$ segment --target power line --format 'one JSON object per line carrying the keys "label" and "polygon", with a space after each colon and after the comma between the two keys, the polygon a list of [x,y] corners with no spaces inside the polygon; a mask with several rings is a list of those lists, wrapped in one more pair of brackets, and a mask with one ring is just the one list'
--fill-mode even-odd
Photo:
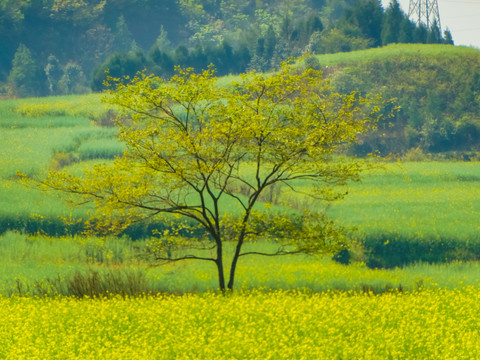
{"label": "power line", "polygon": [[455,29],[455,33],[460,32],[461,32],[470,31],[468,32],[480,30],[480,28],[471,28],[467,29]]}
{"label": "power line", "polygon": [[443,2],[452,3],[459,4],[457,3],[467,4],[471,4],[480,5],[480,1],[466,1],[452,0],[454,1],[447,0],[443,0]]}

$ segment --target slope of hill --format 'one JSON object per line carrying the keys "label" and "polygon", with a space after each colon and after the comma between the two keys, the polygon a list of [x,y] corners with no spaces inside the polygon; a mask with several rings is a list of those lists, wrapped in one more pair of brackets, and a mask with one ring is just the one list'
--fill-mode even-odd
{"label": "slope of hill", "polygon": [[322,55],[306,60],[309,66],[321,66],[338,91],[343,92],[359,91],[363,93],[378,93],[387,98],[396,98],[395,103],[401,108],[395,117],[380,125],[380,132],[368,136],[355,150],[360,155],[377,149],[384,153],[404,153],[412,149],[418,149],[426,153],[462,152],[456,156],[468,158],[474,156],[468,152],[480,151],[480,51],[472,48],[443,45],[405,45],[389,45],[385,47],[354,52]]}

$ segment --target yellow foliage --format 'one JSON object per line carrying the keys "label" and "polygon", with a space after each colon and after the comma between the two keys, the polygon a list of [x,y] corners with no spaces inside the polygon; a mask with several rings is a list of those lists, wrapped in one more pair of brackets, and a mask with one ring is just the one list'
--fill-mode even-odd
{"label": "yellow foliage", "polygon": [[480,293],[479,288],[466,288],[462,290],[426,290],[414,293],[373,296],[368,294],[338,293],[311,294],[298,292],[246,293],[228,296],[211,294],[180,296],[75,300],[71,298],[43,299],[21,298],[0,298],[0,304],[0,357],[4,359],[52,360],[59,359],[139,359],[143,360],[156,359],[359,359],[474,359],[480,357],[480,343],[478,339],[478,326],[480,315],[477,304]]}
{"label": "yellow foliage", "polygon": [[14,111],[24,116],[30,117],[51,116],[80,116],[95,119],[100,117],[108,112],[108,107],[105,105],[100,103],[100,97],[96,94],[89,95],[70,97],[49,98],[43,102],[36,101],[34,102],[23,102],[15,107]]}

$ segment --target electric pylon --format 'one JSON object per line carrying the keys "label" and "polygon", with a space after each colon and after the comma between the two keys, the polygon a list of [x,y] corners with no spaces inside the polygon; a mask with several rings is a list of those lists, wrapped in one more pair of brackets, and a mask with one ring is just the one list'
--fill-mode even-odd
{"label": "electric pylon", "polygon": [[435,22],[441,33],[441,26],[437,0],[410,0],[408,17],[417,24],[423,23],[429,30]]}

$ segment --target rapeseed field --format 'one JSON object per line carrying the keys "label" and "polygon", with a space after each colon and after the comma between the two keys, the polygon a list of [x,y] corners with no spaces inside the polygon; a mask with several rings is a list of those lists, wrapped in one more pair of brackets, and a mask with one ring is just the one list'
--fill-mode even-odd
{"label": "rapeseed field", "polygon": [[130,359],[409,359],[474,359],[480,357],[480,288],[468,287],[461,290],[426,290],[407,293],[389,293],[379,296],[366,293],[341,292],[314,293],[281,291],[265,293],[251,292],[222,295],[212,293],[197,295],[124,298],[118,297],[112,299],[34,298],[13,297],[0,299],[0,359]]}

